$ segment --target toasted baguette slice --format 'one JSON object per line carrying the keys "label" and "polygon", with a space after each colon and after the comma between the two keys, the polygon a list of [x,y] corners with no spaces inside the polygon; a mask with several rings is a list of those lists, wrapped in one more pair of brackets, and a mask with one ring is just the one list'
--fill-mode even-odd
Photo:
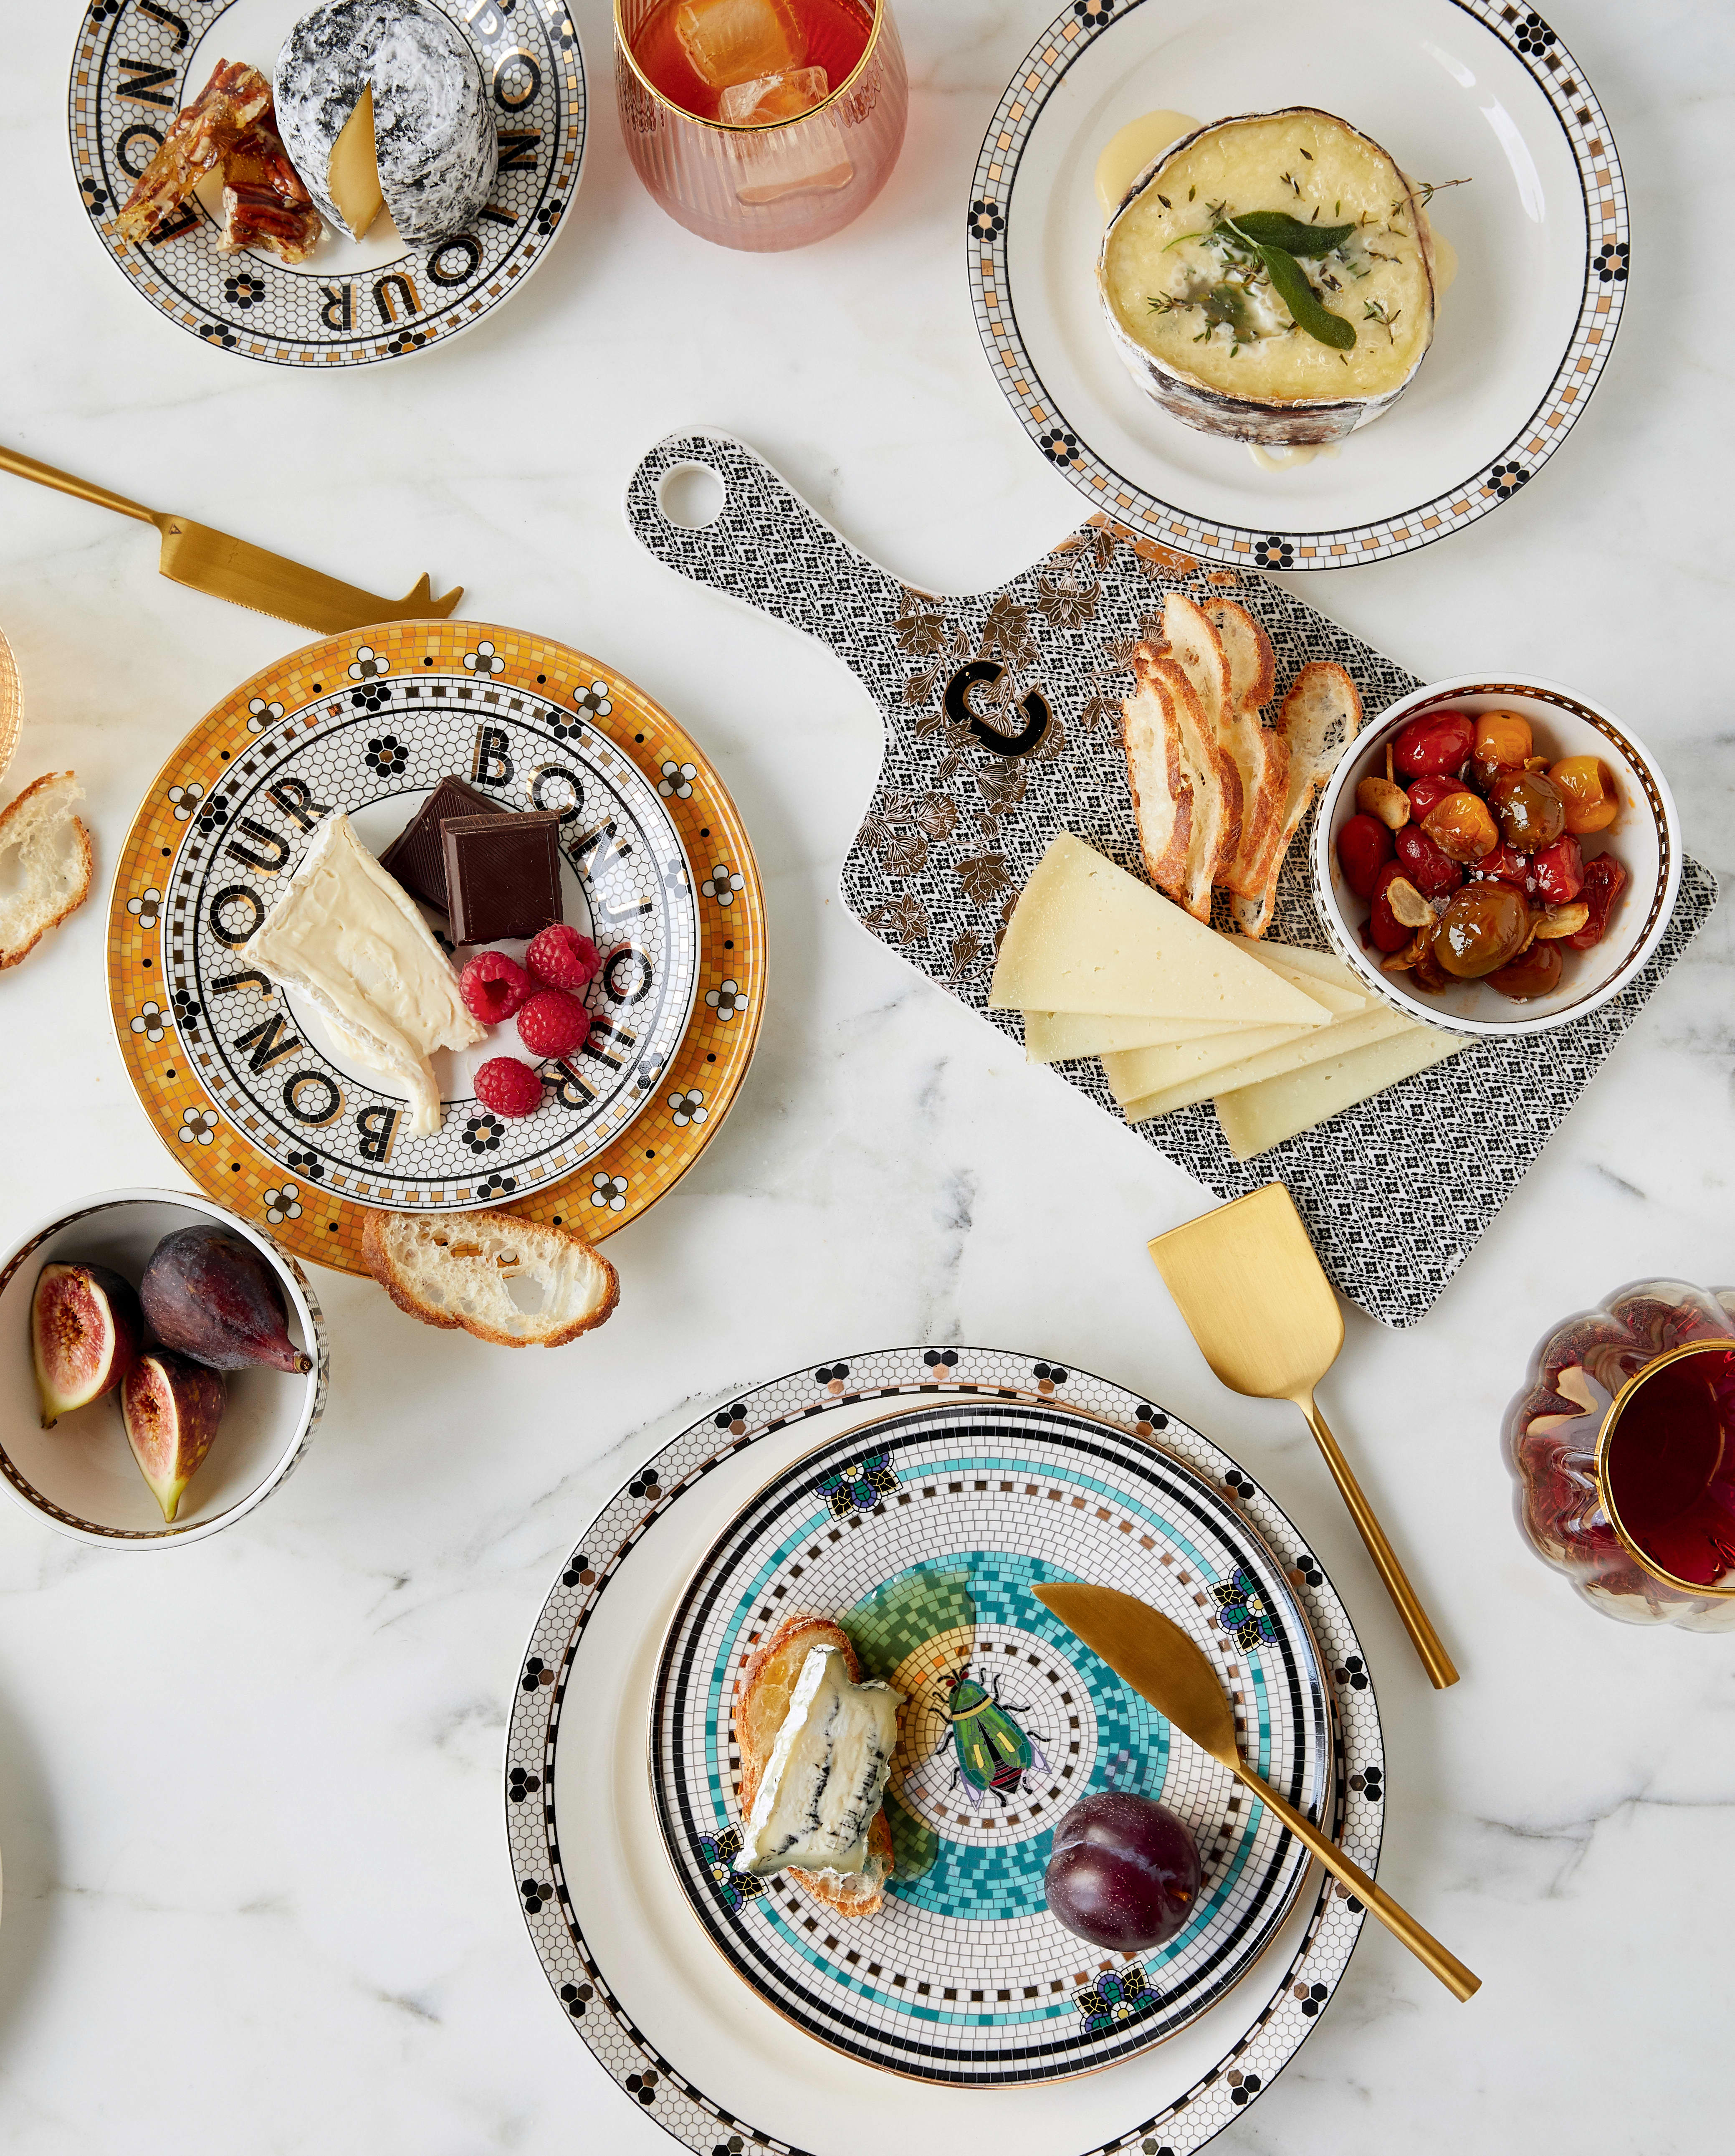
{"label": "toasted baguette slice", "polygon": [[1223,858],[1230,787],[1233,768],[1210,732],[1202,705],[1178,661],[1166,652],[1145,664],[1172,685],[1180,731],[1183,764],[1191,788],[1193,804],[1183,903],[1188,911],[1202,922],[1210,922],[1213,886]]}
{"label": "toasted baguette slice", "polygon": [[1122,742],[1142,853],[1150,881],[1178,903],[1184,903],[1193,819],[1193,795],[1184,752],[1180,718],[1174,686],[1164,675],[1138,673],[1138,686],[1122,705]]}
{"label": "toasted baguette slice", "polygon": [[[584,1239],[571,1230],[533,1223],[499,1211],[421,1216],[370,1209],[364,1226],[362,1255],[367,1268],[400,1310],[443,1330],[461,1328],[492,1344],[513,1347],[563,1345],[604,1322],[617,1306],[619,1286],[616,1268]],[[534,1281],[540,1291],[540,1305],[526,1311],[513,1297],[509,1283],[515,1280]]]}
{"label": "toasted baguette slice", "polygon": [[1256,898],[1261,893],[1281,831],[1287,783],[1289,747],[1282,735],[1262,725],[1260,715],[1275,691],[1275,657],[1268,636],[1251,615],[1236,603],[1216,598],[1201,609],[1222,641],[1230,670],[1231,710],[1219,740],[1240,773],[1241,788],[1241,815],[1236,850],[1220,872],[1219,883],[1233,894]]}
{"label": "toasted baguette slice", "polygon": [[[766,1764],[789,1709],[795,1686],[809,1651],[816,1647],[834,1647],[843,1655],[852,1681],[860,1681],[862,1667],[852,1642],[835,1621],[796,1614],[783,1619],[753,1652],[737,1681],[732,1712],[734,1732],[741,1758],[739,1797],[743,1819],[750,1812]],[[891,1876],[894,1858],[888,1824],[883,1806],[869,1826],[868,1864],[859,1875],[791,1869],[787,1874],[825,1905],[847,1918],[877,1913],[883,1905],[885,1880]]]}
{"label": "toasted baguette slice", "polygon": [[1218,751],[1210,767],[1222,790],[1221,819],[1212,867],[1212,880],[1221,882],[1237,855],[1242,829],[1243,777],[1235,756],[1231,725],[1236,714],[1228,656],[1216,629],[1195,601],[1173,591],[1164,598],[1161,627],[1170,655],[1186,677],[1201,712],[1201,741]]}
{"label": "toasted baguette slice", "polygon": [[1257,896],[1234,897],[1231,906],[1237,927],[1250,937],[1263,937],[1274,916],[1278,880],[1284,855],[1298,825],[1351,738],[1362,725],[1364,715],[1359,692],[1347,671],[1333,662],[1311,662],[1301,669],[1282,702],[1277,728],[1288,744],[1289,762],[1287,792],[1277,842]]}
{"label": "toasted baguette slice", "polygon": [[0,971],[18,963],[48,931],[66,918],[88,896],[94,858],[89,830],[72,811],[84,793],[73,772],[45,774],[24,789],[0,815]]}

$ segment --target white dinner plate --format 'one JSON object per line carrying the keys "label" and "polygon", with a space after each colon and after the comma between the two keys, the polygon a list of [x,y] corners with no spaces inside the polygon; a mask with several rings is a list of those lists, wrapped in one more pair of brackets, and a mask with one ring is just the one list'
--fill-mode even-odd
{"label": "white dinner plate", "polygon": [[685,2147],[709,2156],[760,2147],[841,2156],[879,2148],[992,2147],[999,2156],[1067,2156],[1124,2147],[1187,2156],[1243,2112],[1297,2052],[1341,1978],[1364,1917],[1360,1906],[1316,1870],[1248,1979],[1164,2041],[1112,2068],[1062,2084],[936,2090],[816,2043],[729,1972],[696,1915],[668,1858],[647,1771],[658,1664],[668,1626],[696,1567],[755,1492],[802,1456],[903,1407],[986,1399],[1077,1415],[1169,1453],[1222,1496],[1275,1556],[1315,1640],[1340,1743],[1328,1829],[1367,1869],[1376,1862],[1384,1804],[1378,1713],[1361,1650],[1340,1603],[1292,1523],[1243,1472],[1197,1434],[1118,1385],[1020,1354],[971,1348],[913,1348],[874,1353],[799,1371],[724,1404],[663,1446],[587,1528],[544,1606],[520,1670],[507,1745],[506,1825],[518,1897],[543,1969],[574,2029],[617,2084]]}
{"label": "white dinner plate", "polygon": [[308,0],[206,0],[183,8],[97,0],[81,15],[69,88],[69,126],[74,174],[94,230],[115,264],[161,314],[213,346],[262,362],[320,368],[389,362],[471,327],[514,295],[545,257],[579,184],[586,139],[586,95],[581,53],[565,0],[435,0],[478,54],[499,136],[500,172],[473,228],[429,250],[406,246],[384,211],[360,243],[330,229],[308,260],[292,268],[262,249],[220,254],[218,223],[196,199],[151,241],[130,246],[113,229],[118,208],[151,160],[177,111],[201,91],[220,59],[249,64],[270,79],[281,43]]}
{"label": "white dinner plate", "polygon": [[[1063,10],[1016,71],[988,129],[973,181],[967,262],[976,320],[995,379],[1031,437],[1101,512],[1147,539],[1204,559],[1273,568],[1337,567],[1405,553],[1475,521],[1529,481],[1581,413],[1610,351],[1625,295],[1628,253],[1625,187],[1614,142],[1594,94],[1552,29],[1535,13],[1478,0],[1269,0],[1226,9],[1209,0],[1083,0]],[[1433,348],[1395,408],[1311,464],[1272,472],[1257,468],[1246,445],[1197,433],[1167,415],[1139,390],[1112,345],[1094,282],[1103,220],[1093,184],[1098,153],[1121,127],[1149,110],[1170,110],[1205,121],[1310,102],[1342,116],[1376,140],[1420,182],[1470,181],[1434,197],[1429,215],[1461,265],[1441,304]]]}

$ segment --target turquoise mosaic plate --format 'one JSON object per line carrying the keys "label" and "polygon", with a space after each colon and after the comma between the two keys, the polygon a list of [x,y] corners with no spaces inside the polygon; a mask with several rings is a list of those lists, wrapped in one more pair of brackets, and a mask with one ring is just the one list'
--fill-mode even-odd
{"label": "turquoise mosaic plate", "polygon": [[[681,1885],[698,1919],[735,1973],[806,2034],[871,2066],[922,2079],[977,2088],[1053,2081],[1097,2071],[1161,2042],[1214,2004],[1250,1969],[1281,1924],[1308,1866],[1300,1845],[1220,1766],[1186,1742],[1033,1599],[1037,1582],[1082,1579],[1121,1588],[1164,1611],[1205,1646],[1235,1704],[1248,1760],[1291,1800],[1320,1819],[1330,1794],[1333,1732],[1325,1670],[1284,1568],[1224,1491],[1140,1437],[1045,1401],[931,1404],[838,1436],[779,1473],[730,1522],[701,1562],[679,1604],[661,1656],[650,1718],[651,1776],[658,1820]],[[888,1806],[898,1862],[880,1913],[845,1922],[786,1874],[764,1882],[734,1872],[741,1815],[730,1704],[743,1665],[772,1625],[798,1611],[837,1619],[867,1669],[906,1694]],[[1066,1930],[1047,1909],[1042,1882],[1057,1820],[1087,1793],[1113,1788],[1158,1797],[1192,1828],[1206,1871],[1197,1912],[1175,1940],[1136,1956],[1108,1955]],[[960,1681],[980,1685],[1024,1736],[1029,1763],[986,1790],[965,1779],[945,1709]]]}

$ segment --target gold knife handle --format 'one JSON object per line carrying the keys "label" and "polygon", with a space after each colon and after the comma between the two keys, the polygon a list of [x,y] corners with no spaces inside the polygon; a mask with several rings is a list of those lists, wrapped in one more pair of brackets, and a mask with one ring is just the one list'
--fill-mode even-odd
{"label": "gold knife handle", "polygon": [[0,470],[143,521],[156,522],[156,512],[117,494],[0,445]]}
{"label": "gold knife handle", "polygon": [[1239,1779],[1260,1798],[1333,1875],[1352,1890],[1380,1921],[1463,2003],[1479,1989],[1482,1982],[1303,1815],[1247,1769],[1238,1768]]}
{"label": "gold knife handle", "polygon": [[1340,1493],[1435,1688],[1442,1690],[1458,1681],[1458,1674],[1333,1434],[1309,1394],[1297,1399],[1311,1427]]}

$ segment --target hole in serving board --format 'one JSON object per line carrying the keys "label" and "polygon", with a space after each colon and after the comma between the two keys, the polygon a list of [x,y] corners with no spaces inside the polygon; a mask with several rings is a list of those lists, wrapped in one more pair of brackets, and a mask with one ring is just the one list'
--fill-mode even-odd
{"label": "hole in serving board", "polygon": [[711,468],[693,462],[673,466],[659,481],[657,491],[658,506],[666,521],[678,528],[696,531],[706,528],[720,516],[727,495],[722,476]]}

